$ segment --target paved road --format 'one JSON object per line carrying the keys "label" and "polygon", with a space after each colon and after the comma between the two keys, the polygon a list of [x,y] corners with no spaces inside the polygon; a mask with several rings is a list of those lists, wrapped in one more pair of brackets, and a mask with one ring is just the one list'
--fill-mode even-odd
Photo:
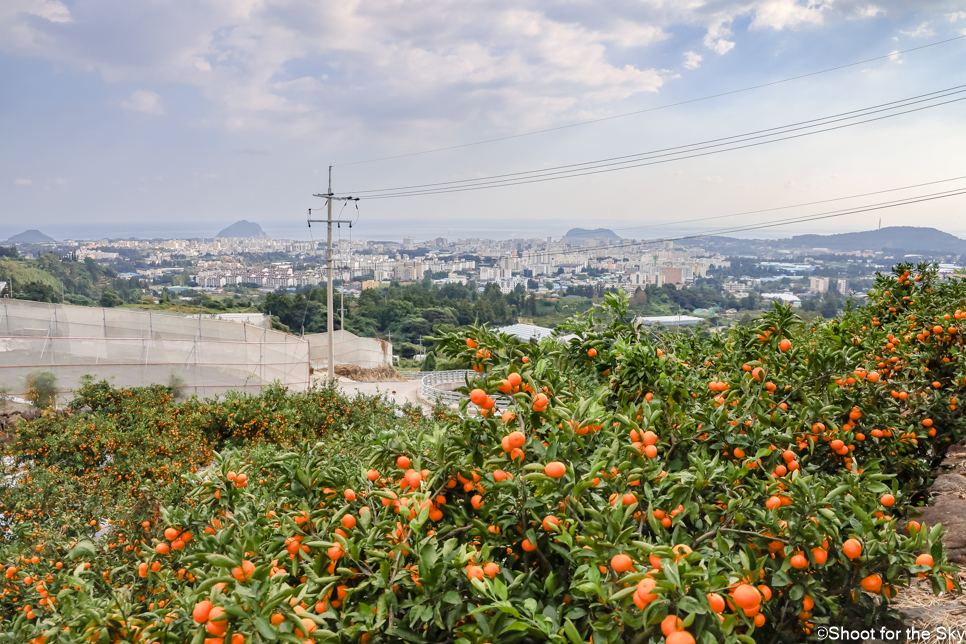
{"label": "paved road", "polygon": [[[396,402],[401,405],[408,402],[422,406],[426,410],[432,408],[417,396],[421,384],[419,380],[414,380],[402,382],[358,382],[338,376],[339,385],[347,394],[352,395],[359,393],[370,395],[380,394],[388,396],[392,391],[396,391]],[[318,380],[324,383],[324,377]]]}

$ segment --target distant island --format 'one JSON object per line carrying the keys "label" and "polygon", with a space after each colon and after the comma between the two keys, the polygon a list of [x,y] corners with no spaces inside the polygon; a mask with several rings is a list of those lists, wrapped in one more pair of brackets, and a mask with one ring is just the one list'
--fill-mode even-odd
{"label": "distant island", "polygon": [[603,228],[599,228],[591,230],[580,228],[572,228],[563,236],[563,241],[584,241],[588,240],[609,241],[620,242],[623,238],[617,235],[611,230]]}
{"label": "distant island", "polygon": [[31,229],[11,237],[6,241],[13,243],[44,243],[55,242],[56,240],[35,229]]}
{"label": "distant island", "polygon": [[220,231],[215,238],[267,238],[268,236],[257,223],[245,220],[241,220]]}

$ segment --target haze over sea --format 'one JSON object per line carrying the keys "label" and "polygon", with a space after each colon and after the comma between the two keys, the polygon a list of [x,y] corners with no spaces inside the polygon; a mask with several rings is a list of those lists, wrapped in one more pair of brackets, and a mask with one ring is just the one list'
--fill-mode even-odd
{"label": "haze over sea", "polygon": [[[591,220],[558,220],[552,226],[543,220],[493,219],[484,221],[455,219],[443,226],[437,221],[371,220],[361,216],[351,230],[344,224],[333,229],[334,238],[369,240],[398,240],[410,236],[420,240],[442,237],[452,240],[463,238],[495,239],[561,237],[572,227],[595,228],[607,225]],[[41,231],[58,240],[66,239],[189,238],[212,237],[235,220],[226,219],[208,222],[155,222],[133,221],[122,224],[88,224],[80,222],[44,226]],[[310,232],[305,219],[287,218],[283,220],[255,219],[269,236],[278,239],[325,240],[326,232],[325,223],[314,223]],[[681,227],[674,228],[666,226],[617,231],[615,225],[615,232],[623,237],[638,238],[650,238],[691,232]],[[0,240],[23,231],[26,225],[13,222],[5,222],[0,228]],[[313,217],[324,218],[325,210],[313,212]],[[342,219],[350,219],[347,213]]]}
{"label": "haze over sea", "polygon": [[[608,228],[625,239],[648,240],[707,233],[733,225],[740,225],[740,221],[697,222],[679,225],[648,225],[644,219],[635,228],[617,220],[611,225],[605,219],[558,219],[552,225],[541,219],[489,219],[484,221],[455,217],[444,226],[436,221],[416,221],[371,219],[361,216],[351,229],[345,224],[332,230],[334,239],[401,241],[403,237],[414,237],[418,242],[439,237],[452,241],[462,238],[498,239],[562,237],[571,228]],[[223,219],[206,222],[157,222],[133,221],[122,224],[111,223],[93,224],[82,222],[47,225],[40,228],[42,232],[58,240],[71,239],[135,239],[210,238],[236,220]],[[326,234],[325,223],[314,223],[310,231],[304,219],[288,218],[278,220],[264,219],[255,220],[271,238],[324,241]],[[806,223],[798,225],[723,234],[729,237],[767,239],[779,239],[804,234],[848,231],[827,231]],[[0,223],[0,242],[30,227],[26,222],[5,222]],[[966,239],[966,226],[951,222],[938,229]],[[901,225],[931,225],[930,221],[906,222],[884,216],[882,226]],[[856,232],[870,229],[868,225],[860,224],[855,227]],[[312,216],[325,217],[324,209]]]}

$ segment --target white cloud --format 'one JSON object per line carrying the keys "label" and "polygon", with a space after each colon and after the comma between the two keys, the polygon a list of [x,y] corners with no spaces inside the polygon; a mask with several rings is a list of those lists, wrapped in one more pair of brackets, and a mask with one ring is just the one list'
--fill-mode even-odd
{"label": "white cloud", "polygon": [[913,30],[905,31],[900,31],[901,34],[908,36],[917,38],[920,37],[930,37],[935,35],[935,32],[930,28],[928,22],[923,22]]}
{"label": "white cloud", "polygon": [[726,40],[726,37],[732,34],[731,30],[721,24],[717,24],[709,28],[703,40],[704,45],[719,55],[723,55],[735,47],[735,42]]}
{"label": "white cloud", "polygon": [[156,115],[160,115],[164,113],[163,107],[161,103],[160,96],[156,93],[144,90],[136,90],[131,93],[128,99],[122,101],[118,104],[121,108],[133,111]]}
{"label": "white cloud", "polygon": [[888,54],[890,62],[897,64],[903,64],[904,61],[901,58],[901,56],[898,50],[894,50]]}
{"label": "white cloud", "polygon": [[875,5],[871,4],[867,6],[860,8],[856,11],[856,15],[861,18],[872,18],[880,14],[885,14],[885,10]]}
{"label": "white cloud", "polygon": [[39,18],[54,23],[64,23],[71,22],[72,18],[69,9],[60,0],[5,0],[0,5],[0,20],[7,21],[15,17]]}
{"label": "white cloud", "polygon": [[[647,48],[671,39],[680,27],[704,31],[703,45],[720,57],[736,47],[738,24],[756,29],[785,30],[822,25],[836,18],[870,17],[884,13],[873,1],[891,10],[914,0],[728,0],[675,2],[642,0],[626,6],[580,0],[519,0],[513,3],[488,0],[413,0],[407,3],[372,0],[321,3],[313,0],[170,0],[163,2],[0,0],[0,52],[41,57],[98,74],[107,82],[145,88],[163,83],[193,87],[212,107],[202,125],[238,129],[285,127],[297,133],[361,130],[418,134],[421,129],[485,124],[499,129],[517,129],[606,114],[613,102],[661,89],[674,76],[650,60]],[[116,105],[146,114],[164,114],[161,97],[140,89]],[[681,67],[695,70],[707,55],[687,50]]]}
{"label": "white cloud", "polygon": [[688,51],[684,53],[685,61],[682,66],[687,69],[695,69],[699,67],[702,60],[703,60],[703,56],[693,51]]}
{"label": "white cloud", "polygon": [[14,185],[21,186],[28,186],[33,184],[32,180],[23,178],[16,178],[14,181]]}
{"label": "white cloud", "polygon": [[707,183],[723,183],[723,178],[717,174],[713,176],[703,177],[702,180]]}
{"label": "white cloud", "polygon": [[606,30],[598,34],[601,40],[614,42],[623,47],[645,46],[668,39],[670,35],[659,26],[639,23],[628,20],[621,19],[616,21]]}
{"label": "white cloud", "polygon": [[832,7],[832,0],[808,0],[804,4],[795,0],[766,0],[756,8],[755,17],[751,24],[752,28],[759,28],[766,27],[779,30],[804,24],[821,24],[824,18],[823,12]]}
{"label": "white cloud", "polygon": [[1,0],[0,5],[0,48],[8,51],[12,50],[41,55],[53,44],[45,28],[71,22],[72,18],[69,8],[58,0]]}
{"label": "white cloud", "polygon": [[966,19],[966,12],[954,12],[947,15],[949,21],[954,23],[961,19]]}

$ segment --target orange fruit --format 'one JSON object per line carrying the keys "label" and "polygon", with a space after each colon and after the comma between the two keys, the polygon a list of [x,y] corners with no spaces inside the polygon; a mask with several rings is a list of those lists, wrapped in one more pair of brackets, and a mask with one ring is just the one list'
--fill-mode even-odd
{"label": "orange fruit", "polygon": [[723,612],[726,606],[725,601],[722,596],[716,593],[708,593],[707,596],[710,606],[714,612],[719,613]]}
{"label": "orange fruit", "polygon": [[544,472],[548,477],[555,478],[561,478],[566,474],[567,470],[566,466],[564,463],[557,461],[549,462],[545,467]]}
{"label": "orange fruit", "polygon": [[882,579],[880,575],[876,574],[872,574],[862,579],[861,583],[861,587],[865,590],[872,593],[880,593],[882,586]]}
{"label": "orange fruit", "polygon": [[683,622],[680,617],[673,615],[668,615],[661,623],[661,627],[662,633],[666,636],[668,636],[675,632],[683,630]]}
{"label": "orange fruit", "polygon": [[619,573],[625,572],[633,568],[633,562],[630,556],[623,554],[618,554],[611,558],[611,565],[614,570]]}
{"label": "orange fruit", "polygon": [[856,539],[850,537],[843,545],[843,553],[851,560],[853,560],[861,555],[862,549],[862,544]]}
{"label": "orange fruit", "polygon": [[213,603],[206,599],[196,604],[192,612],[192,616],[195,622],[200,624],[206,622],[213,607]]}
{"label": "orange fruit", "polygon": [[748,584],[740,584],[735,589],[732,596],[736,605],[741,608],[746,609],[753,608],[760,605],[762,598],[760,593],[755,587]]}
{"label": "orange fruit", "polygon": [[[635,603],[640,608],[642,608],[657,598],[657,594],[650,592],[656,587],[656,581],[649,577],[647,577],[638,583],[635,593]],[[637,601],[639,598],[640,602]]]}
{"label": "orange fruit", "polygon": [[499,567],[496,563],[492,562],[487,562],[483,567],[483,571],[485,575],[491,579],[494,579],[496,575],[499,571]]}
{"label": "orange fruit", "polygon": [[880,499],[881,505],[888,507],[895,505],[895,497],[890,494],[884,494]]}

